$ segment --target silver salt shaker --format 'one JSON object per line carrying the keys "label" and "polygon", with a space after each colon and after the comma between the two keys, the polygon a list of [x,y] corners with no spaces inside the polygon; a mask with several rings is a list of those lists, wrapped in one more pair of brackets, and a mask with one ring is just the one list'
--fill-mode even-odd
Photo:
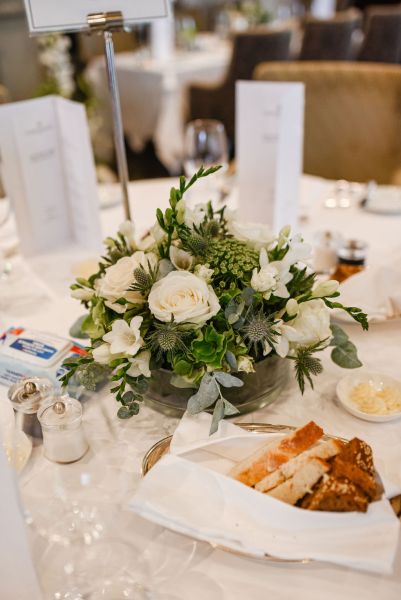
{"label": "silver salt shaker", "polygon": [[84,433],[82,425],[82,406],[80,402],[68,396],[59,396],[55,401],[41,409],[38,414],[38,418],[42,427],[43,433],[43,449],[45,457],[54,462],[61,463],[69,463],[77,461],[87,452],[89,446]]}

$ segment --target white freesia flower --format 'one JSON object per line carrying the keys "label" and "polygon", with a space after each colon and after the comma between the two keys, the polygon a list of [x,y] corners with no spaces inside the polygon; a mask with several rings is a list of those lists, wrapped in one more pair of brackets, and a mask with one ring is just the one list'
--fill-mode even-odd
{"label": "white freesia flower", "polygon": [[162,229],[158,222],[156,222],[152,228],[150,232],[151,236],[153,237],[157,244],[161,243],[167,236],[166,232]]}
{"label": "white freesia flower", "polygon": [[299,305],[296,299],[291,298],[287,301],[286,306],[286,311],[289,316],[295,316],[299,311]]}
{"label": "white freesia flower", "polygon": [[143,344],[140,329],[143,319],[141,316],[135,316],[131,321],[129,325],[124,319],[115,320],[112,325],[112,330],[103,336],[103,341],[110,343],[110,352],[113,354],[123,353],[128,355],[135,356]]}
{"label": "white freesia flower", "polygon": [[106,343],[103,343],[92,350],[92,356],[96,362],[103,365],[107,364],[111,361],[113,356],[110,350],[110,344]]}
{"label": "white freesia flower", "polygon": [[130,360],[131,365],[127,372],[128,375],[134,377],[138,377],[142,375],[146,377],[151,377],[151,372],[149,366],[151,355],[151,351],[146,350],[137,354],[134,358]]}
{"label": "white freesia flower", "polygon": [[[274,325],[274,329],[278,334],[272,344],[276,352],[281,358],[285,358],[289,355],[291,348],[291,343],[296,342],[300,339],[300,334],[290,325],[285,324],[282,320],[278,320]],[[265,340],[264,345],[264,350],[263,352],[264,356],[268,355],[272,350],[272,348]]]}
{"label": "white freesia flower", "polygon": [[237,239],[246,243],[252,248],[259,251],[261,248],[270,246],[276,238],[269,226],[257,223],[244,223],[234,220],[228,221],[227,226],[229,232]]}
{"label": "white freesia flower", "polygon": [[120,234],[124,236],[131,247],[133,250],[135,247],[135,230],[134,225],[130,220],[126,220],[122,223],[121,223],[118,230]]}
{"label": "white freesia flower", "polygon": [[92,289],[88,288],[78,288],[71,290],[71,297],[72,297],[79,300],[88,301],[92,298],[95,292]]}
{"label": "white freesia flower", "polygon": [[141,267],[147,272],[150,264],[152,269],[157,269],[158,257],[153,253],[145,253],[142,251],[137,251],[131,256],[121,258],[113,265],[108,268],[103,276],[95,282],[95,288],[98,296],[106,300],[105,304],[114,311],[123,314],[127,307],[116,303],[117,299],[124,298],[131,304],[140,304],[145,301],[141,293],[137,291],[128,291],[130,286],[135,282],[134,271],[136,268]]}
{"label": "white freesia flower", "polygon": [[330,327],[330,311],[321,299],[314,299],[300,304],[298,313],[295,319],[288,324],[296,331],[297,335],[296,343],[303,346],[315,344],[326,339],[330,339],[332,334]]}
{"label": "white freesia flower", "polygon": [[220,309],[219,301],[212,287],[207,285],[205,281],[193,274],[186,271],[174,271],[169,273],[166,277],[156,282],[153,286],[148,297],[149,309],[154,316],[161,321],[168,322],[173,318],[178,323],[186,323],[203,324],[217,314]]}
{"label": "white freesia flower", "polygon": [[275,261],[269,264],[267,253],[264,247],[260,252],[260,270],[254,269],[251,279],[251,286],[254,290],[263,294],[263,296],[267,301],[273,295],[282,298],[288,298],[289,294],[286,285],[293,277],[289,271],[289,267],[282,261]]}
{"label": "white freesia flower", "polygon": [[304,242],[302,236],[298,234],[289,242],[289,249],[284,257],[283,262],[289,266],[293,265],[299,262],[304,263],[310,259],[312,255],[312,246]]}
{"label": "white freesia flower", "polygon": [[185,203],[181,205],[185,210],[183,218],[184,218],[184,222],[188,227],[199,226],[204,220],[207,213],[207,205],[199,203],[192,207]]}
{"label": "white freesia flower", "polygon": [[239,373],[240,372],[251,373],[255,371],[252,358],[250,356],[244,355],[246,356],[242,356],[238,357],[237,364]]}
{"label": "white freesia flower", "polygon": [[320,298],[330,296],[337,291],[339,286],[339,282],[335,280],[330,280],[321,282],[316,285],[312,291],[312,296],[315,298]]}
{"label": "white freesia flower", "polygon": [[188,271],[192,268],[194,261],[194,257],[189,253],[172,245],[170,248],[169,253],[170,259],[172,263],[177,270],[181,270]]}
{"label": "white freesia flower", "polygon": [[213,269],[207,267],[206,265],[199,264],[195,267],[194,271],[195,275],[196,275],[208,283],[210,283],[213,275],[214,271]]}

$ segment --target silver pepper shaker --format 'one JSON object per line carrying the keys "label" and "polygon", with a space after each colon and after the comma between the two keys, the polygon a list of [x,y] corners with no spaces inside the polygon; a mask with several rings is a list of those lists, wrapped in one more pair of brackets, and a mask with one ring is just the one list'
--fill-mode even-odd
{"label": "silver pepper shaker", "polygon": [[8,396],[17,414],[17,427],[21,428],[26,434],[32,437],[34,443],[42,439],[42,430],[38,421],[37,414],[41,407],[50,402],[54,395],[54,387],[50,380],[46,378],[32,377],[30,378],[23,378],[10,387],[8,391]]}
{"label": "silver pepper shaker", "polygon": [[45,457],[54,462],[61,463],[69,463],[77,461],[85,454],[89,447],[82,426],[82,405],[76,400],[68,396],[61,396],[52,403],[44,407],[39,411],[38,416],[43,432],[43,449]]}

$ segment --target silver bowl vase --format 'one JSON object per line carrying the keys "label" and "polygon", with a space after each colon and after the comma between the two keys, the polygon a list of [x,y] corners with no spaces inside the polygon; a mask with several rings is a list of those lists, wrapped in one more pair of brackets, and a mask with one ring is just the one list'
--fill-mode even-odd
{"label": "silver bowl vase", "polygon": [[[254,365],[256,372],[247,374],[243,373],[234,374],[244,381],[244,385],[239,388],[222,388],[224,397],[232,403],[243,414],[262,408],[276,400],[289,379],[289,360],[273,355],[266,358]],[[146,404],[155,410],[169,416],[176,417],[181,417],[186,409],[188,399],[195,393],[196,389],[182,388],[177,388],[170,383],[172,372],[165,369],[153,370],[145,400]]]}

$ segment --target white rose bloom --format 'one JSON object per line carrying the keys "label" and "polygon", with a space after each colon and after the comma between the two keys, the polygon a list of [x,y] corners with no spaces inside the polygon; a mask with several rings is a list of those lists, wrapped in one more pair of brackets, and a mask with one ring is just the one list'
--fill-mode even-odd
{"label": "white rose bloom", "polygon": [[153,253],[145,253],[142,251],[137,251],[131,256],[121,258],[113,265],[108,268],[103,276],[95,282],[95,288],[98,296],[106,300],[105,305],[119,313],[124,313],[127,307],[115,303],[120,298],[125,298],[130,304],[140,304],[145,301],[141,293],[136,291],[128,291],[129,287],[135,282],[134,271],[136,268],[141,267],[147,272],[149,263],[153,269],[156,269],[158,262],[157,256]]}
{"label": "white rose bloom", "polygon": [[110,343],[110,352],[113,354],[117,354],[121,353],[135,356],[143,344],[143,341],[140,333],[140,329],[143,319],[141,316],[135,316],[131,321],[129,325],[124,319],[115,320],[112,325],[112,330],[103,336],[103,341]]}
{"label": "white rose bloom", "polygon": [[94,348],[92,352],[92,355],[95,361],[100,364],[105,365],[111,361],[113,356],[110,350],[110,344],[104,343]]}
{"label": "white rose bloom", "polygon": [[257,223],[244,223],[234,220],[228,222],[228,231],[237,239],[246,243],[255,250],[259,250],[264,247],[271,245],[276,238],[269,226]]}
{"label": "white rose bloom", "polygon": [[237,361],[238,369],[239,372],[251,373],[255,371],[252,358],[249,356],[240,356]]}
{"label": "white rose bloom", "polygon": [[190,254],[184,250],[178,248],[174,245],[170,246],[169,254],[171,262],[177,270],[182,270],[187,271],[191,269],[193,265],[194,261],[194,257]]}
{"label": "white rose bloom", "polygon": [[290,327],[296,332],[297,336],[296,343],[303,346],[311,345],[326,339],[330,339],[332,334],[330,327],[330,311],[321,299],[313,299],[299,304],[299,310],[295,319],[290,322]]}
{"label": "white rose bloom", "polygon": [[151,355],[151,351],[145,350],[136,355],[134,359],[130,359],[131,365],[127,372],[128,375],[134,377],[138,377],[142,375],[146,377],[151,377],[151,372],[149,366]]}
{"label": "white rose bloom", "polygon": [[214,272],[214,270],[209,268],[205,265],[196,265],[194,272],[195,274],[196,275],[208,283],[210,283]]}
{"label": "white rose bloom", "polygon": [[88,301],[92,298],[94,294],[94,290],[87,288],[76,288],[78,289],[71,290],[71,297],[72,297],[79,300]]}
{"label": "white rose bloom", "polygon": [[148,298],[149,307],[152,314],[161,321],[168,322],[173,318],[178,323],[186,323],[203,324],[217,314],[220,309],[219,301],[212,287],[207,285],[205,281],[193,274],[186,271],[173,271],[153,285]]}

